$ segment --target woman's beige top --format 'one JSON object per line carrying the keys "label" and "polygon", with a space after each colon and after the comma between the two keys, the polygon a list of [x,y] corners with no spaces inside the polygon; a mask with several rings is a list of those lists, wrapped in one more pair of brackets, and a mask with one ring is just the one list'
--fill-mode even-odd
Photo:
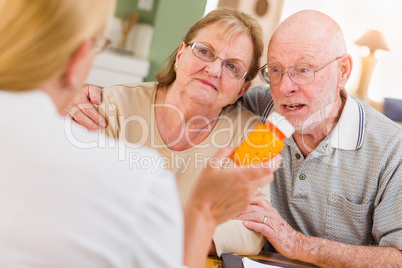
{"label": "woman's beige top", "polygon": [[[193,185],[208,161],[212,158],[218,149],[232,145],[237,146],[260,121],[259,117],[245,109],[234,105],[229,105],[223,109],[215,126],[208,137],[204,141],[192,148],[182,151],[173,151],[166,147],[159,133],[155,118],[155,112],[156,82],[129,85],[117,85],[104,89],[102,96],[103,103],[99,107],[100,113],[105,116],[108,121],[108,126],[104,132],[109,136],[131,142],[133,147],[139,147],[144,146],[153,148],[158,150],[162,157],[158,159],[145,159],[137,155],[126,155],[124,148],[120,148],[119,157],[129,157],[131,166],[137,168],[168,168],[175,174],[179,193],[182,204],[186,204]],[[218,254],[232,252],[239,254],[250,255],[259,253],[265,241],[264,237],[245,228],[240,220],[231,220],[218,227],[214,235],[215,246]],[[262,191],[265,198],[269,199],[269,184]],[[233,162],[228,165],[233,167]],[[169,109],[167,105],[165,109]]]}

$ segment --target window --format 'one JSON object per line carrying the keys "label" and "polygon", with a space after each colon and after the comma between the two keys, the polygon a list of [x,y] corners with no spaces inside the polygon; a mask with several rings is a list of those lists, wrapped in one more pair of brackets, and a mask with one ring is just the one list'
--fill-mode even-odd
{"label": "window", "polygon": [[305,9],[315,9],[327,14],[337,21],[343,30],[345,36],[348,52],[353,56],[354,64],[351,77],[347,85],[348,92],[353,94],[357,88],[360,78],[361,67],[360,56],[364,55],[364,49],[354,44],[355,41],[362,36],[367,29],[374,29],[379,30],[383,33],[391,51],[385,51],[377,50],[375,54],[378,61],[373,73],[369,87],[368,97],[375,101],[382,101],[383,98],[388,97],[402,99],[402,41],[400,27],[402,24],[402,1],[396,0],[384,0],[380,1],[368,0],[339,0],[335,1],[331,0],[285,0],[281,17],[281,21],[297,11]]}
{"label": "window", "polygon": [[211,11],[217,8],[219,0],[207,0],[205,10],[204,15],[209,13]]}

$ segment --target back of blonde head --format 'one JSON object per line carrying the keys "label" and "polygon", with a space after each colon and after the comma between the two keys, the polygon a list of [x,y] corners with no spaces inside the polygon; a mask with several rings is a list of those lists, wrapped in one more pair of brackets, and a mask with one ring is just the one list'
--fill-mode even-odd
{"label": "back of blonde head", "polygon": [[61,72],[68,62],[73,53],[84,40],[92,38],[96,39],[104,34],[107,20],[114,10],[115,0],[0,0],[0,89],[14,91],[19,91],[35,89]]}

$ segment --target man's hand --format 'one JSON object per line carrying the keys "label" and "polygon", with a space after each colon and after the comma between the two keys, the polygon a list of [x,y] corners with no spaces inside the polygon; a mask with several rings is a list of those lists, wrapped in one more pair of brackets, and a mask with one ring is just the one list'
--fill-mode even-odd
{"label": "man's hand", "polygon": [[68,106],[64,112],[66,117],[67,116],[71,118],[81,125],[91,130],[99,130],[101,126],[103,128],[107,127],[107,122],[105,118],[98,112],[94,105],[100,105],[101,101],[101,96],[102,88],[96,86],[90,85],[85,85],[80,93],[73,99],[72,103]]}
{"label": "man's hand", "polygon": [[251,203],[247,210],[235,219],[243,220],[246,227],[262,234],[268,239],[278,252],[289,258],[299,260],[317,265],[323,267],[401,267],[402,259],[402,252],[395,247],[351,245],[330,240],[323,238],[307,236],[293,229],[265,199],[257,197]]}
{"label": "man's hand", "polygon": [[254,198],[246,210],[235,219],[243,220],[246,227],[260,233],[266,237],[279,253],[287,257],[293,259],[297,258],[298,252],[300,252],[299,247],[300,237],[304,235],[294,230],[264,198],[260,197]]}

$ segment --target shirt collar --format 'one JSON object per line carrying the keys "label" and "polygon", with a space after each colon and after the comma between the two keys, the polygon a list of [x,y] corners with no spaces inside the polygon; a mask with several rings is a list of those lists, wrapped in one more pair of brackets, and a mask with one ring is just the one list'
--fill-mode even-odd
{"label": "shirt collar", "polygon": [[[329,138],[330,138],[332,147],[347,150],[354,150],[360,148],[362,145],[364,130],[365,118],[364,109],[361,103],[356,99],[348,95],[348,94],[345,90],[341,90],[341,96],[346,98],[346,102],[342,112],[339,120],[337,124],[331,133]],[[277,111],[275,106],[273,100],[271,99],[267,106],[262,117],[262,120],[265,124],[266,119],[271,112]]]}
{"label": "shirt collar", "polygon": [[14,92],[10,91],[0,90],[0,98],[2,106],[1,108],[5,110],[14,111],[14,110],[20,113],[25,113],[31,116],[37,112],[57,115],[60,116],[53,101],[49,95],[40,89],[32,90],[18,92]]}
{"label": "shirt collar", "polygon": [[342,90],[340,94],[346,97],[346,102],[344,107],[340,118],[337,124],[333,130],[331,134],[331,139],[332,147],[347,150],[352,150],[360,148],[362,145],[363,137],[364,133],[365,117],[364,109],[361,103],[356,99],[348,95],[346,91]]}

